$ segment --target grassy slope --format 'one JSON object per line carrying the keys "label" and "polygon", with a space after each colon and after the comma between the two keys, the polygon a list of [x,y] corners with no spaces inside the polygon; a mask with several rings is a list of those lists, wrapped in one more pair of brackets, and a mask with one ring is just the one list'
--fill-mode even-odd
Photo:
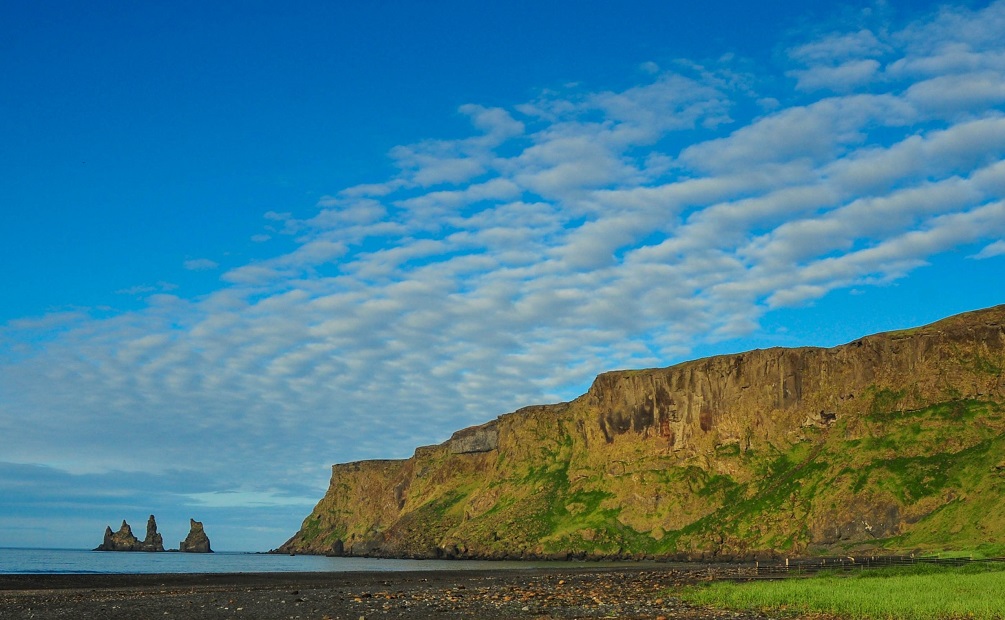
{"label": "grassy slope", "polygon": [[929,565],[906,569],[884,569],[847,574],[823,575],[815,577],[751,583],[717,582],[704,586],[697,586],[678,594],[691,603],[735,609],[800,612],[826,612],[849,618],[916,619],[965,618],[985,619],[1001,618],[1005,605],[1005,565],[987,566],[973,565],[960,568],[933,567]]}

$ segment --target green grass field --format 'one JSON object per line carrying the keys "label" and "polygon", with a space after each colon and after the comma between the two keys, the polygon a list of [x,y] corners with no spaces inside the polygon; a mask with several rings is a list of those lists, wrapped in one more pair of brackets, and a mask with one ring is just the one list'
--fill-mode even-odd
{"label": "green grass field", "polygon": [[743,583],[729,582],[716,582],[687,589],[679,596],[688,602],[731,609],[801,612],[825,612],[848,618],[891,619],[1005,619],[1005,566],[996,564],[973,564],[962,567],[944,567],[921,565],[908,568],[892,568],[844,573],[821,574],[813,577]]}

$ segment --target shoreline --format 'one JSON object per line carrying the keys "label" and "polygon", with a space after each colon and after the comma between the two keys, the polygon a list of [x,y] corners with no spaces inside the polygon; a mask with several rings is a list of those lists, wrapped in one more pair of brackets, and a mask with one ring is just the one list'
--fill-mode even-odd
{"label": "shoreline", "polygon": [[305,620],[353,620],[379,618],[480,618],[500,620],[515,618],[593,618],[614,617],[628,619],[753,620],[765,617],[759,614],[730,612],[694,607],[675,599],[672,590],[714,575],[672,568],[628,566],[616,567],[550,568],[318,573],[20,574],[0,574],[0,620],[19,618],[242,618],[254,620],[297,618]]}

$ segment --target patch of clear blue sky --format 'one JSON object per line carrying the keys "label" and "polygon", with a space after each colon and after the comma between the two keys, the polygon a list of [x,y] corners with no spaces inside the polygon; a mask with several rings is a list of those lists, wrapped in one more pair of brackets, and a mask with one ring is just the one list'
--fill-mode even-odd
{"label": "patch of clear blue sky", "polygon": [[980,251],[982,244],[963,247],[931,257],[928,264],[913,271],[911,276],[875,285],[837,289],[812,302],[795,307],[773,309],[760,320],[761,332],[732,341],[704,343],[694,348],[688,359],[730,352],[740,352],[754,348],[813,346],[828,347],[840,345],[874,333],[899,330],[925,325],[953,315],[1004,303],[1001,286],[1003,279],[1001,260],[974,260],[969,257]]}
{"label": "patch of clear blue sky", "polygon": [[[640,62],[714,58],[727,52],[769,63],[788,29],[823,28],[833,15],[871,5],[861,1],[842,3],[842,10],[799,2],[750,3],[718,0],[704,3],[660,2],[408,2],[328,3],[214,2],[129,3],[15,2],[7,5],[0,29],[0,166],[0,199],[6,219],[0,230],[0,264],[4,264],[0,321],[74,307],[136,308],[142,293],[161,288],[186,297],[215,289],[219,273],[182,270],[185,259],[209,258],[228,268],[278,253],[274,240],[256,244],[250,237],[266,231],[262,214],[271,210],[309,216],[320,197],[358,183],[385,180],[391,168],[386,153],[394,145],[469,135],[471,126],[456,108],[464,103],[509,106],[532,99],[540,90],[578,81],[590,89],[620,88],[630,83]],[[895,8],[916,10],[936,3],[893,3]]]}

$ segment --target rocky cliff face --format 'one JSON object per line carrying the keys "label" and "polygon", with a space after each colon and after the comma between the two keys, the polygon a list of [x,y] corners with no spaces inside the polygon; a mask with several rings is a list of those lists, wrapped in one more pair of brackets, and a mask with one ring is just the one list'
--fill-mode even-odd
{"label": "rocky cliff face", "polygon": [[443,445],[419,448],[411,459],[335,465],[328,492],[281,551],[405,557],[539,557],[746,556],[764,553],[797,553],[973,547],[1005,551],[1005,463],[1005,305],[953,317],[925,327],[870,336],[839,347],[760,350],[693,361],[662,369],[611,372],[600,375],[586,394],[569,403],[529,407],[456,434]]}

